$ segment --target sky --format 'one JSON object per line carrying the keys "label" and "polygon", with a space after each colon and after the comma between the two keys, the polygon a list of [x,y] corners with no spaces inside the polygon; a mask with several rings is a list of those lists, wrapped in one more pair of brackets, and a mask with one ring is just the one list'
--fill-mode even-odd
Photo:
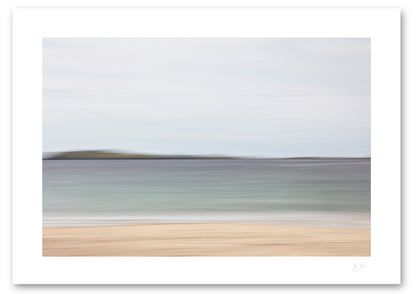
{"label": "sky", "polygon": [[319,156],[370,156],[370,38],[304,38],[178,39],[174,38],[156,39],[104,39],[48,38],[43,40],[43,152],[56,152],[78,150],[113,150],[142,153],[167,154],[255,156],[264,157]]}

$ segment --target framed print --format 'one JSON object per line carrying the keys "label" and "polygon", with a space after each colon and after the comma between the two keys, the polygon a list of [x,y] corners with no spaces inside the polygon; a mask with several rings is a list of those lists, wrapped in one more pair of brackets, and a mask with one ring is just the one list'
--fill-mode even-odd
{"label": "framed print", "polygon": [[400,12],[396,9],[288,9],[266,8],[147,8],[125,9],[22,9],[13,12],[13,282],[19,284],[398,284],[400,280]]}

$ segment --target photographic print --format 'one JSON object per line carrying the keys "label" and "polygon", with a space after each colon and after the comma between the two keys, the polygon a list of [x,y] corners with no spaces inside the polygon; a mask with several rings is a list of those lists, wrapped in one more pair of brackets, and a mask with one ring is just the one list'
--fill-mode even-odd
{"label": "photographic print", "polygon": [[268,8],[144,8],[90,9],[20,8],[13,11],[13,186],[12,253],[13,284],[399,284],[401,279],[400,206],[400,9]]}
{"label": "photographic print", "polygon": [[371,38],[44,38],[43,47],[43,256],[370,256],[371,180],[370,76]]}

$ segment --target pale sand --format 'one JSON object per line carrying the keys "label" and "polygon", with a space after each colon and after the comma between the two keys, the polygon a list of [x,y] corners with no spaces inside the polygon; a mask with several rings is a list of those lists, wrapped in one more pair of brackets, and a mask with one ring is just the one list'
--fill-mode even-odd
{"label": "pale sand", "polygon": [[43,256],[370,256],[370,229],[361,229],[326,227],[291,226],[242,224],[217,224],[158,224],[84,227],[63,227],[43,228]]}

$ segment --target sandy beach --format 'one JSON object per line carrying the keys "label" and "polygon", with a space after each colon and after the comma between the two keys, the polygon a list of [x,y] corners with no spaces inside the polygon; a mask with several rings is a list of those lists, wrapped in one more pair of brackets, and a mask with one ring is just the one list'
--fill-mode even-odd
{"label": "sandy beach", "polygon": [[241,224],[216,223],[212,224],[155,224],[82,227],[43,227],[43,256],[370,256],[370,229],[352,228],[324,227],[268,225],[260,224]]}

